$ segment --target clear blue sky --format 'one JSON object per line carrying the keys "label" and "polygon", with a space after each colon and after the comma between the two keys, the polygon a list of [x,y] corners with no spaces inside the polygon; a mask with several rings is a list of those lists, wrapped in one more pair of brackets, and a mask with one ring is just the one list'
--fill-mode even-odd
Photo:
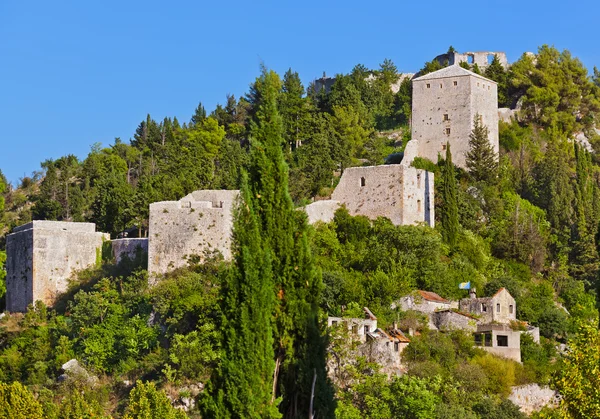
{"label": "clear blue sky", "polygon": [[600,6],[597,1],[559,2],[554,0],[412,1],[260,1],[112,1],[38,1],[0,0],[0,169],[12,183],[38,169],[41,161],[72,153],[84,159],[93,143],[100,142],[107,147],[117,136],[127,141],[148,112],[157,120],[170,115],[187,122],[200,100],[210,112],[217,103],[223,103],[227,93],[242,95],[258,74],[261,61],[281,74],[290,67],[299,72],[305,84],[325,72],[332,74],[350,71],[358,62],[375,69],[386,57],[392,59],[401,71],[413,72],[452,44],[458,51],[475,50],[505,51],[511,61],[545,43],[569,50],[589,68],[600,64],[600,38],[597,27]]}

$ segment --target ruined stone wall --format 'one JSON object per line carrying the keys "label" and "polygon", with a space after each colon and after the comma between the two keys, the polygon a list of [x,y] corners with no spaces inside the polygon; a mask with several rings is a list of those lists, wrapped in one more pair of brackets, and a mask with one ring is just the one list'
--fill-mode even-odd
{"label": "ruined stone wall", "polygon": [[490,64],[494,58],[494,55],[497,55],[501,65],[506,69],[509,66],[507,57],[504,52],[479,51],[477,52],[470,52],[460,53],[458,52],[441,54],[434,59],[443,65],[452,65],[459,64],[462,62],[472,65],[477,64],[480,69],[483,70]]}
{"label": "ruined stone wall", "polygon": [[433,322],[438,330],[444,331],[455,330],[461,330],[473,333],[477,330],[477,320],[461,314],[448,310],[432,313]]}
{"label": "ruined stone wall", "polygon": [[143,252],[147,258],[148,248],[148,238],[125,238],[121,239],[112,240],[111,244],[112,248],[113,256],[116,263],[118,263],[126,256],[133,261],[136,257],[138,251]]}
{"label": "ruined stone wall", "polygon": [[495,151],[499,149],[498,128],[497,83],[460,68],[447,68],[413,80],[412,127],[412,140],[417,142],[404,153],[407,163],[415,157],[424,157],[436,163],[439,154],[444,157],[447,142],[451,144],[453,163],[460,167],[465,167],[465,155],[469,150],[469,136],[472,131],[475,114],[481,114],[482,122],[489,128],[489,139]]}
{"label": "ruined stone wall", "polygon": [[396,225],[402,225],[426,222],[430,225],[434,225],[433,174],[422,170],[402,165],[384,165],[380,166],[360,167],[349,168],[345,170],[338,185],[332,195],[332,200],[337,201],[345,205],[351,215],[363,215],[373,219],[380,217],[387,217]]}
{"label": "ruined stone wall", "polygon": [[313,224],[319,221],[327,223],[332,221],[334,217],[336,211],[340,206],[340,202],[331,200],[322,200],[320,201],[316,201],[304,207],[303,210],[306,212],[309,224]]}
{"label": "ruined stone wall", "polygon": [[461,311],[473,314],[480,318],[481,323],[491,323],[493,320],[493,303],[491,298],[468,298],[460,300],[459,305],[460,312]]}
{"label": "ruined stone wall", "polygon": [[156,276],[186,265],[191,258],[200,261],[220,253],[226,260],[231,259],[231,234],[233,225],[232,212],[240,191],[214,190],[204,190],[194,192],[178,201],[157,202],[150,205],[148,256],[148,271],[151,276]]}
{"label": "ruined stone wall", "polygon": [[67,290],[69,279],[74,272],[94,265],[100,260],[103,242],[110,239],[108,234],[95,232],[95,223],[81,223],[46,221],[33,221],[33,222],[17,228],[7,238],[7,311],[26,311],[28,304],[40,300],[48,306],[52,306],[57,296]]}
{"label": "ruined stone wall", "polygon": [[529,415],[547,406],[550,407],[557,407],[559,403],[559,394],[547,386],[541,387],[537,384],[527,384],[529,385],[516,386],[512,387],[509,400],[519,407],[524,414]]}

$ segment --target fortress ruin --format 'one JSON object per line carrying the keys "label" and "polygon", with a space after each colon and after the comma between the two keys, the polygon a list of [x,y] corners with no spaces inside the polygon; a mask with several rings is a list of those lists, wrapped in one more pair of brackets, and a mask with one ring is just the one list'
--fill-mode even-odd
{"label": "fortress ruin", "polygon": [[417,78],[413,79],[412,126],[412,136],[405,150],[404,159],[408,165],[416,157],[424,157],[436,163],[439,154],[444,157],[447,142],[451,145],[453,163],[457,166],[465,168],[465,155],[469,150],[469,136],[472,132],[475,116],[479,115],[481,121],[489,130],[489,140],[495,152],[499,152],[498,111],[497,83],[457,65],[453,65]]}

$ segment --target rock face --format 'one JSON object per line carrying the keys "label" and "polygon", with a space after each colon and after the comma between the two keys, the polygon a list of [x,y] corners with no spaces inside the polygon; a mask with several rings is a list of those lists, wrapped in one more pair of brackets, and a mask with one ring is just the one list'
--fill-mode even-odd
{"label": "rock face", "polygon": [[7,310],[11,312],[25,312],[29,304],[39,300],[48,306],[53,304],[58,294],[65,292],[68,286],[68,280],[74,272],[94,265],[101,259],[103,242],[111,239],[108,234],[96,232],[94,223],[83,223],[48,221],[35,221],[16,228],[6,237],[7,267],[6,283],[7,291]]}
{"label": "rock face", "polygon": [[80,364],[77,359],[72,359],[67,362],[61,367],[64,372],[64,374],[59,377],[59,381],[71,379],[85,382],[89,385],[94,385],[98,380],[98,378],[92,375],[84,368]]}
{"label": "rock face", "polygon": [[436,163],[438,155],[444,156],[447,142],[451,144],[453,163],[465,169],[465,154],[469,149],[469,136],[472,132],[474,117],[479,114],[482,123],[489,129],[489,141],[497,154],[499,150],[497,83],[457,65],[453,65],[417,78],[413,79],[412,130],[411,142],[416,141],[416,145],[405,151],[405,159],[408,163],[416,157],[424,157]]}
{"label": "rock face", "polygon": [[509,396],[509,400],[519,407],[522,412],[528,415],[534,412],[538,411],[547,406],[552,407],[556,407],[559,401],[558,394],[553,390],[548,387],[541,387],[537,384],[531,384],[527,385],[512,387],[511,395]]}
{"label": "rock face", "polygon": [[233,224],[233,209],[239,195],[239,191],[227,190],[200,190],[192,193],[178,201],[157,202],[150,205],[148,255],[148,271],[150,276],[156,276],[187,265],[191,258],[198,258],[198,263],[219,252],[226,260],[231,259],[231,235]]}

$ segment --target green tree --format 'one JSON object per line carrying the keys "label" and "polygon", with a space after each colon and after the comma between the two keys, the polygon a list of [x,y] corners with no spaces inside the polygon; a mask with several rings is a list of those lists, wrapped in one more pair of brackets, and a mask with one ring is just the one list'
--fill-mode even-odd
{"label": "green tree", "polygon": [[579,332],[569,343],[569,349],[561,361],[553,380],[554,385],[561,395],[561,408],[565,410],[568,417],[579,419],[600,417],[600,375],[599,371],[600,359],[600,331],[588,324],[580,324]]}
{"label": "green tree", "polygon": [[14,382],[11,384],[0,383],[0,419],[43,419],[43,410],[41,405],[34,396],[28,389],[18,382]]}
{"label": "green tree", "polygon": [[174,408],[171,404],[165,393],[157,389],[153,382],[146,382],[138,381],[135,387],[131,392],[129,396],[129,402],[124,414],[124,419],[186,419],[187,415],[182,410]]}
{"label": "green tree", "polygon": [[498,107],[509,107],[510,105],[508,101],[508,78],[507,71],[501,63],[497,55],[495,53],[493,60],[485,70],[484,73],[485,77],[489,78],[497,83],[498,95]]}
{"label": "green tree", "polygon": [[469,137],[469,150],[466,154],[466,166],[472,178],[477,181],[490,182],[494,181],[497,177],[498,167],[497,156],[489,140],[489,129],[482,123],[480,115],[476,113],[473,123],[473,129]]}
{"label": "green tree", "polygon": [[450,143],[447,143],[446,152],[446,157],[442,172],[442,181],[443,187],[441,212],[442,236],[445,242],[449,244],[451,248],[455,247],[457,243],[459,231],[457,191],[456,178],[452,157]]}

